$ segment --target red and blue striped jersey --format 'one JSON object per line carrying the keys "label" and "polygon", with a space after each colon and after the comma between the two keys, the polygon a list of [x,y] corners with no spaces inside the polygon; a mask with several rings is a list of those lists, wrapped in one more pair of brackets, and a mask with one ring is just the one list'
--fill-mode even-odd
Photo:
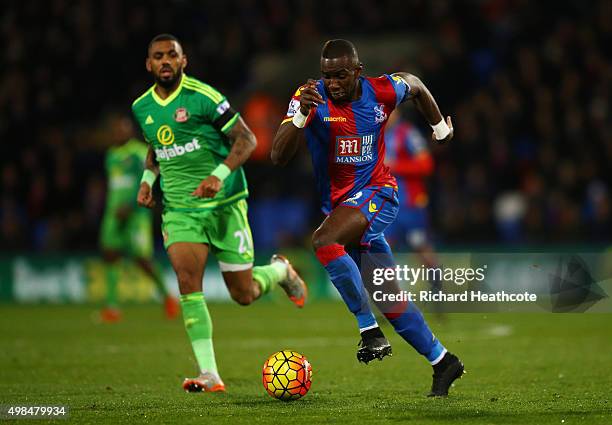
{"label": "red and blue striped jersey", "polygon": [[[409,85],[401,78],[385,74],[379,77],[360,77],[362,95],[357,101],[342,103],[333,103],[325,91],[323,80],[318,80],[316,87],[325,102],[311,109],[305,129],[305,134],[312,161],[317,187],[321,197],[321,206],[324,213],[328,213],[339,204],[367,186],[398,186],[389,169],[384,163],[385,155],[384,131],[388,116],[407,96],[410,91]],[[292,117],[299,108],[301,86],[293,96],[284,122]]]}
{"label": "red and blue striped jersey", "polygon": [[399,199],[402,206],[411,207],[426,207],[429,199],[425,179],[433,173],[434,167],[434,162],[427,146],[427,142],[419,130],[411,123],[399,120],[388,127],[385,135],[386,147],[386,163],[398,180],[399,192]]}

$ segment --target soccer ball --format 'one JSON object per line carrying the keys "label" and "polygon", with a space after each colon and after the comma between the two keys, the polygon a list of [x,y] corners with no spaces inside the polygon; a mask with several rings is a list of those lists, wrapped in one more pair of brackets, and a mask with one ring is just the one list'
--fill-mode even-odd
{"label": "soccer ball", "polygon": [[266,390],[272,397],[285,401],[295,400],[304,396],[309,390],[311,385],[312,369],[310,364],[306,357],[301,354],[294,351],[284,350],[273,354],[265,362],[263,368],[263,385]]}

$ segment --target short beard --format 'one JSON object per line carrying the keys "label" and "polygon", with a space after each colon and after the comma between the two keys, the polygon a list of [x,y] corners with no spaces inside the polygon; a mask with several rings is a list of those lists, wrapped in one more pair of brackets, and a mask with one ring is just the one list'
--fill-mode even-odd
{"label": "short beard", "polygon": [[182,71],[183,70],[179,69],[176,74],[175,74],[169,79],[164,80],[158,77],[155,77],[155,80],[156,84],[166,89],[169,89],[176,85],[177,81],[179,81],[182,76]]}

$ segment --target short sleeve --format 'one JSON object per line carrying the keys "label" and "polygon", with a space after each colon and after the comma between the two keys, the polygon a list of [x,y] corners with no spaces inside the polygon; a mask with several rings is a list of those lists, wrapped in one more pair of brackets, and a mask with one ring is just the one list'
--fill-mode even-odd
{"label": "short sleeve", "polygon": [[407,98],[410,93],[411,89],[410,85],[404,79],[397,75],[390,75],[390,77],[394,90],[396,94],[396,106],[404,102]]}
{"label": "short sleeve", "polygon": [[228,134],[235,124],[240,115],[237,111],[232,108],[225,96],[210,86],[200,83],[196,90],[201,96],[202,116],[216,128],[225,134]]}
{"label": "short sleeve", "polygon": [[[289,103],[288,109],[283,119],[281,124],[292,121],[293,117],[298,111],[300,107],[300,100],[302,88],[306,86],[300,86],[293,95]],[[311,122],[316,113],[317,106],[311,107],[309,115],[306,122],[306,126]]]}
{"label": "short sleeve", "polygon": [[282,123],[288,122],[292,120],[293,116],[296,114],[300,107],[300,101],[301,91],[303,86],[300,86],[293,95],[289,103],[288,109],[283,119]]}

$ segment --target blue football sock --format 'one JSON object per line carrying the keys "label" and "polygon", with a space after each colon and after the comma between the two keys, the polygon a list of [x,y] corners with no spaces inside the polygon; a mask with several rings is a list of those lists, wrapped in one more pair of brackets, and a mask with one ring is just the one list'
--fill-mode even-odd
{"label": "blue football sock", "polygon": [[421,354],[433,365],[437,364],[442,358],[447,351],[445,348],[433,334],[425,321],[423,316],[414,303],[409,302],[405,304],[405,310],[401,313],[385,313],[385,315],[396,331],[399,335]]}
{"label": "blue football sock", "polygon": [[338,244],[334,244],[317,249],[316,254],[318,259],[327,271],[332,282],[339,292],[342,298],[349,309],[356,317],[360,331],[370,329],[378,326],[378,325],[369,305],[367,293],[363,285],[361,275],[359,269],[352,258],[345,252],[344,247]]}
{"label": "blue football sock", "polygon": [[[388,304],[381,306],[383,313],[392,325],[398,334],[429,361],[432,365],[438,363],[447,351],[445,348],[432,333],[424,319],[423,315],[415,304],[411,302],[398,302],[390,305]],[[383,236],[371,241],[369,252],[363,252],[364,258],[362,262],[364,267],[373,268],[395,268],[395,263],[391,249]]]}

